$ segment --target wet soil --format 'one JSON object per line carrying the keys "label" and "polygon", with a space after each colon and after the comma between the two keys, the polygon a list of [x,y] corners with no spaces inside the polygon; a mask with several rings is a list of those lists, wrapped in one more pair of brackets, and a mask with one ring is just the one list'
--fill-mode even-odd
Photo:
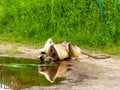
{"label": "wet soil", "polygon": [[[77,60],[73,60],[66,62],[69,63],[71,65],[70,69],[68,72],[64,73],[64,77],[66,77],[66,80],[62,81],[60,84],[52,86],[35,86],[30,88],[22,89],[25,90],[120,90],[120,59],[116,58],[100,59],[95,59],[82,55],[81,54],[81,58]],[[38,54],[38,50],[40,49],[34,49],[26,47],[18,47],[16,48],[24,52],[23,53],[17,54],[2,54],[1,52],[1,56],[4,55],[19,57],[30,58],[36,59],[36,58]],[[0,49],[2,49],[1,47]]]}

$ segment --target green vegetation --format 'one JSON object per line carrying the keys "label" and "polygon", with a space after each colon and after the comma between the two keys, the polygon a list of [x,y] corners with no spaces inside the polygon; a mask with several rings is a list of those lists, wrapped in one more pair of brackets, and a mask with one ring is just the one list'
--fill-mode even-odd
{"label": "green vegetation", "polygon": [[22,51],[18,50],[15,48],[9,48],[11,49],[1,50],[0,49],[0,53],[13,54],[19,54],[24,53]]}
{"label": "green vegetation", "polygon": [[45,41],[49,38],[52,38],[56,43],[66,41],[70,41],[80,46],[80,47],[85,46],[97,48],[109,47],[110,49],[113,45],[115,47],[119,47],[120,43],[120,0],[102,0],[103,11],[103,15],[101,18],[100,9],[98,4],[98,0],[0,0],[0,40],[4,41],[17,42],[31,44],[29,43],[43,45]]}

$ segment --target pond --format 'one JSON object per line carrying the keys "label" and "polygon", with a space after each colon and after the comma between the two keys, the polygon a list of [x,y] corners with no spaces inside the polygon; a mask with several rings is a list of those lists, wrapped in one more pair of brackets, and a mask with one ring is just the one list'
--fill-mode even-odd
{"label": "pond", "polygon": [[4,88],[9,89],[9,88],[13,90],[18,90],[31,87],[34,86],[49,86],[53,85],[58,84],[63,80],[66,80],[64,79],[66,78],[61,75],[68,70],[67,65],[63,63],[59,62],[60,63],[56,62],[48,62],[44,64],[39,64],[39,61],[31,59],[20,58],[10,57],[0,57],[0,88]]}

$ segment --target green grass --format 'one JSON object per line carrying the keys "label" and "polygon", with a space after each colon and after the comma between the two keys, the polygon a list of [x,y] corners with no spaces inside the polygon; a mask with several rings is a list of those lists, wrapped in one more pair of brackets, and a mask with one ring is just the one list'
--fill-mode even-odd
{"label": "green grass", "polygon": [[120,58],[120,47],[115,45],[111,45],[113,46],[108,46],[104,47],[100,46],[102,47],[92,47],[86,46],[82,46],[81,49],[85,50],[90,53],[97,54],[95,53],[100,54],[108,54],[112,57],[116,57]]}
{"label": "green grass", "polygon": [[3,53],[8,54],[19,54],[24,53],[22,51],[15,49],[8,49],[4,50],[0,50],[0,53],[3,54]]}
{"label": "green grass", "polygon": [[15,49],[7,49],[7,51],[6,49],[4,53],[17,54],[24,53],[22,51]]}
{"label": "green grass", "polygon": [[120,1],[118,0],[102,0],[103,7],[104,21],[102,21],[102,18],[100,12],[99,6],[97,0],[46,0],[0,0],[0,40],[2,41],[17,42],[21,43],[34,45],[38,45],[38,44],[42,46],[48,38],[52,38],[56,44],[65,41],[70,41],[76,44],[81,47],[83,46],[93,48],[111,48],[111,46],[119,47],[120,45],[120,14]]}

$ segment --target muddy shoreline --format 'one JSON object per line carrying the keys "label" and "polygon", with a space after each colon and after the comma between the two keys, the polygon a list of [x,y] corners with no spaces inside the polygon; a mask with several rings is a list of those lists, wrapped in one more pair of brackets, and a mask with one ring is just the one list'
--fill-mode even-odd
{"label": "muddy shoreline", "polygon": [[[66,80],[62,81],[59,85],[49,86],[35,86],[30,88],[22,89],[23,90],[120,90],[120,59],[114,58],[105,59],[101,59],[97,60],[97,59],[90,58],[82,54],[81,59],[76,60],[72,60],[68,62],[68,63],[72,65],[71,68],[71,70],[65,73],[64,76],[65,78],[66,76]],[[34,49],[26,47],[19,47],[17,48],[23,52],[19,54],[9,54],[1,53],[0,56],[7,56],[23,58],[31,58],[36,60],[37,54],[38,56],[38,50],[40,49]]]}

